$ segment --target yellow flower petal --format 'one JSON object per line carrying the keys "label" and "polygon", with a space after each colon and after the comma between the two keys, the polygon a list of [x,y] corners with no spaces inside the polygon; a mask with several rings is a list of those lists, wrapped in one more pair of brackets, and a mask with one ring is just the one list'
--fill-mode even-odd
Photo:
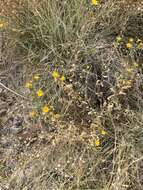
{"label": "yellow flower petal", "polygon": [[61,76],[60,80],[63,81],[65,81],[65,76]]}
{"label": "yellow flower petal", "polygon": [[118,43],[121,42],[122,39],[119,35],[118,37],[117,35],[116,40]]}
{"label": "yellow flower petal", "polygon": [[98,5],[99,4],[98,0],[92,0],[91,3],[93,5]]}
{"label": "yellow flower petal", "polygon": [[48,113],[50,110],[50,109],[48,106],[44,106],[42,109],[43,114],[44,113]]}
{"label": "yellow flower petal", "polygon": [[26,88],[32,88],[32,82],[27,82],[25,85]]}
{"label": "yellow flower petal", "polygon": [[53,71],[52,75],[54,79],[56,79],[60,77],[59,73],[57,71]]}
{"label": "yellow flower petal", "polygon": [[36,76],[35,74],[33,78],[35,79],[33,80],[39,80],[40,78],[40,76],[36,74]]}
{"label": "yellow flower petal", "polygon": [[101,132],[102,135],[105,135],[106,133],[105,129],[104,131],[103,129]]}
{"label": "yellow flower petal", "polygon": [[100,142],[98,138],[96,141],[95,139],[95,144],[96,146],[100,146]]}
{"label": "yellow flower petal", "polygon": [[128,42],[126,45],[127,48],[130,49],[131,49],[133,45],[131,44],[133,43]]}
{"label": "yellow flower petal", "polygon": [[42,97],[44,94],[42,90],[40,88],[37,92],[37,96],[40,97]]}

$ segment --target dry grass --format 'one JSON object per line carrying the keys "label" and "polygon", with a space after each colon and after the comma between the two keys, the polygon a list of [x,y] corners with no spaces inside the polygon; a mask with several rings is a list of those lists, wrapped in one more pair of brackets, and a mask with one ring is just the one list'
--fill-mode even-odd
{"label": "dry grass", "polygon": [[[3,19],[10,23],[5,30],[8,35],[8,48],[12,49],[18,57],[22,57],[27,61],[30,75],[28,75],[25,95],[29,97],[32,102],[28,109],[31,114],[27,117],[31,123],[35,123],[39,122],[50,131],[56,131],[52,134],[52,138],[47,147],[42,145],[38,147],[38,153],[34,151],[32,159],[25,155],[21,165],[21,158],[13,174],[9,179],[9,188],[17,190],[21,189],[46,190],[75,190],[90,189],[101,190],[141,190],[143,185],[142,162],[142,141],[143,131],[142,126],[143,120],[142,116],[143,106],[143,69],[142,65],[143,51],[142,45],[143,41],[142,21],[143,10],[141,1],[101,1],[98,6],[92,6],[90,2],[77,0],[67,1],[41,0],[43,1],[26,1],[15,8],[10,18],[8,14],[3,15]],[[41,95],[37,95],[40,89]],[[48,111],[42,111],[46,107]],[[116,39],[117,36],[122,38]]]}

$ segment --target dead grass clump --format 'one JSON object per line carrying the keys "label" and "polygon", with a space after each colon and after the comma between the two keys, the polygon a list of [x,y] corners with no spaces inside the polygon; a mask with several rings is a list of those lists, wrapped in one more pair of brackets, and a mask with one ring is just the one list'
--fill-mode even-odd
{"label": "dead grass clump", "polygon": [[[23,3],[18,12],[11,17],[9,27],[7,28],[9,39],[9,47],[13,48],[17,56],[23,55],[29,64],[30,69],[30,73],[25,85],[25,94],[31,99],[31,104],[27,112],[29,112],[28,119],[31,123],[35,123],[39,122],[51,132],[55,132],[54,138],[48,147],[39,147],[38,153],[33,153],[32,159],[24,157],[22,165],[19,164],[10,179],[9,184],[10,189],[20,190],[21,189],[60,189],[71,190],[75,189],[132,190],[141,190],[142,183],[139,165],[142,160],[142,122],[143,100],[142,91],[143,87],[142,54],[142,9],[140,1],[135,2],[131,1],[102,1],[95,6],[88,2],[79,0],[65,1],[44,0],[42,1],[30,1]],[[134,8],[138,5],[136,13]]]}
{"label": "dead grass clump", "polygon": [[[32,154],[30,159],[27,155],[22,156],[19,162],[20,164],[11,177],[8,188],[17,190],[22,188],[40,189],[74,189],[108,189],[112,190],[117,189],[141,189],[142,185],[141,176],[138,175],[140,170],[139,165],[142,160],[141,149],[139,149],[143,132],[142,129],[142,118],[139,114],[137,119],[135,112],[127,112],[123,115],[122,120],[116,121],[117,117],[117,114],[110,115],[106,113],[104,116],[100,117],[102,126],[107,124],[107,120],[109,120],[111,125],[106,132],[106,135],[100,136],[100,143],[99,147],[95,142],[97,137],[96,124],[94,124],[94,128],[88,130],[88,132],[83,132],[72,125],[62,129],[60,131],[50,143],[48,147],[40,147]],[[95,119],[95,123],[99,120]],[[106,117],[106,122],[104,125],[105,119]]]}

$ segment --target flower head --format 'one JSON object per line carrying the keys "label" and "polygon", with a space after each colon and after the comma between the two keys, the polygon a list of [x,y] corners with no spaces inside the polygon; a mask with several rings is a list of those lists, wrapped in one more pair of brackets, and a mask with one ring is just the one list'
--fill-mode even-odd
{"label": "flower head", "polygon": [[98,5],[99,4],[98,0],[91,0],[91,4],[94,5]]}
{"label": "flower head", "polygon": [[37,92],[37,96],[40,97],[42,97],[44,94],[42,90],[40,88]]}
{"label": "flower head", "polygon": [[31,82],[27,82],[25,85],[26,88],[32,88],[32,82],[30,81]]}
{"label": "flower head", "polygon": [[44,106],[42,109],[43,114],[44,113],[48,113],[50,110],[50,109],[48,106]]}
{"label": "flower head", "polygon": [[102,135],[106,135],[106,131],[104,130],[102,130],[101,133]]}
{"label": "flower head", "polygon": [[54,79],[56,79],[60,77],[59,73],[57,71],[53,71],[52,75]]}
{"label": "flower head", "polygon": [[65,81],[65,76],[62,75],[60,79],[61,81]]}
{"label": "flower head", "polygon": [[39,80],[40,76],[37,74],[36,75],[35,74],[33,78],[35,79],[33,80]]}
{"label": "flower head", "polygon": [[95,139],[95,144],[96,146],[100,146],[100,140],[98,138],[96,141]]}
{"label": "flower head", "polygon": [[118,37],[117,35],[116,40],[118,43],[121,42],[122,39],[119,35]]}
{"label": "flower head", "polygon": [[132,44],[131,42],[128,42],[126,45],[127,48],[130,49],[131,49],[133,45]]}

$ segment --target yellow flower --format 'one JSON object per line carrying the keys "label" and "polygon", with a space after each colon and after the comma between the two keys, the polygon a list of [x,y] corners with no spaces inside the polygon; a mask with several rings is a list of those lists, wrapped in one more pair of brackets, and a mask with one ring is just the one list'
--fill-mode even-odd
{"label": "yellow flower", "polygon": [[39,80],[40,76],[36,74],[36,76],[35,74],[33,78],[36,80]]}
{"label": "yellow flower", "polygon": [[127,48],[130,49],[132,48],[132,43],[128,42],[126,45]]}
{"label": "yellow flower", "polygon": [[26,88],[32,88],[32,82],[27,82],[25,85]]}
{"label": "yellow flower", "polygon": [[32,118],[36,116],[38,114],[34,111],[31,111],[29,114],[31,118],[32,116]]}
{"label": "yellow flower", "polygon": [[60,79],[61,81],[65,81],[65,76],[62,75]]}
{"label": "yellow flower", "polygon": [[100,142],[98,138],[96,141],[95,139],[95,145],[98,146],[100,145]]}
{"label": "yellow flower", "polygon": [[52,75],[54,79],[60,78],[58,77],[60,76],[59,73],[57,71],[53,71]]}
{"label": "yellow flower", "polygon": [[42,97],[44,94],[42,90],[40,88],[37,92],[37,96],[40,97]]}
{"label": "yellow flower", "polygon": [[43,114],[44,113],[48,113],[50,110],[50,109],[48,106],[44,106],[42,109]]}
{"label": "yellow flower", "polygon": [[105,129],[104,131],[103,129],[101,132],[102,135],[105,135],[106,133]]}
{"label": "yellow flower", "polygon": [[93,5],[98,5],[99,1],[98,3],[98,0],[92,0],[91,3]]}
{"label": "yellow flower", "polygon": [[118,43],[123,39],[119,36],[117,36],[116,39],[116,40]]}

